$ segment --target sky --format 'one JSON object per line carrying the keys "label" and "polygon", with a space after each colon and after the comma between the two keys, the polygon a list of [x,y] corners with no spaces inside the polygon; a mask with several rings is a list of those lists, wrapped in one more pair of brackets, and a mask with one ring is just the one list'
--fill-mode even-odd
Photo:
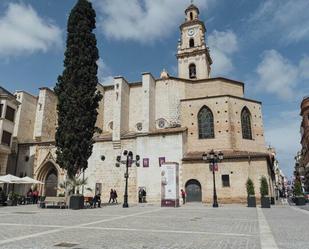
{"label": "sky", "polygon": [[[266,145],[274,147],[281,167],[287,176],[293,175],[294,157],[300,148],[300,103],[303,97],[309,94],[309,27],[309,0],[234,0],[193,0],[200,10],[200,19],[204,21],[207,29],[206,40],[213,61],[211,77],[221,76],[245,82],[245,97],[262,101]],[[95,31],[100,55],[98,76],[102,84],[111,84],[114,76],[124,76],[129,82],[140,81],[142,72],[150,72],[157,78],[164,67],[172,75],[177,76],[177,61],[175,56],[179,35],[179,26],[184,20],[184,9],[190,4],[190,0],[92,0],[97,16],[97,27]],[[11,91],[24,90],[36,95],[42,86],[53,88],[58,77],[62,72],[66,38],[66,24],[68,16],[77,0],[0,0],[0,85]]]}

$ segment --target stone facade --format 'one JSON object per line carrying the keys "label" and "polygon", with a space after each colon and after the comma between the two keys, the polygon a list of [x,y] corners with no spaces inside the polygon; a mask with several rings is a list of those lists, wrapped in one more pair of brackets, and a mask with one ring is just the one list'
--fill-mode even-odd
{"label": "stone facade", "polygon": [[16,113],[18,109],[19,102],[17,101],[15,96],[5,89],[0,86],[0,175],[5,175],[7,171],[9,155],[13,152],[15,148],[15,144],[13,140],[13,136],[14,126],[16,118]]}
{"label": "stone facade", "polygon": [[[198,16],[199,10],[192,4],[186,11],[186,21],[181,26],[181,39],[178,49],[179,77],[171,77],[165,71],[160,78],[156,79],[149,73],[143,73],[140,82],[130,83],[122,77],[115,77],[113,86],[98,86],[98,90],[104,95],[100,104],[97,125],[102,130],[102,134],[96,134],[92,155],[89,159],[89,168],[84,172],[88,180],[88,185],[93,191],[85,191],[85,195],[93,195],[95,191],[100,191],[104,202],[108,200],[110,188],[116,189],[119,197],[123,196],[125,167],[115,168],[116,157],[124,150],[130,150],[141,157],[141,167],[132,166],[129,170],[129,202],[138,202],[138,191],[141,186],[146,189],[148,202],[160,202],[161,189],[159,157],[168,162],[177,162],[180,166],[180,188],[187,189],[188,199],[192,193],[190,182],[195,181],[202,197],[199,201],[210,202],[212,198],[212,174],[207,163],[202,161],[202,154],[211,150],[224,152],[224,159],[216,173],[217,189],[219,202],[244,202],[246,198],[245,183],[249,176],[254,182],[257,195],[261,176],[266,176],[269,181],[270,192],[273,196],[272,177],[272,158],[265,146],[261,102],[244,98],[244,83],[226,78],[210,78],[211,57],[205,43],[205,26]],[[19,143],[17,166],[18,174],[31,176],[48,183],[41,190],[41,194],[46,194],[47,186],[57,189],[57,184],[65,180],[65,173],[55,162],[54,136],[57,122],[56,109],[57,101],[53,92],[46,88],[41,88],[38,98],[33,97],[24,92],[20,92],[21,109],[14,133]],[[200,138],[198,114],[205,105],[212,112],[214,138]],[[242,120],[241,116],[244,109],[249,112],[251,139],[243,139]],[[150,165],[143,165],[143,158],[148,161]],[[195,41],[190,44],[191,37]],[[62,192],[58,189],[54,194]],[[53,182],[56,176],[57,183]],[[194,71],[191,67],[194,63]],[[104,155],[105,161],[101,160]]]}

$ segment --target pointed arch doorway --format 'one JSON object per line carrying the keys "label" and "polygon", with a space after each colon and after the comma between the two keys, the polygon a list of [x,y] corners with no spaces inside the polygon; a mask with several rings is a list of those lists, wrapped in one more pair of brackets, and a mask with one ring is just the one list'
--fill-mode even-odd
{"label": "pointed arch doorway", "polygon": [[53,163],[49,161],[50,162],[46,162],[39,170],[37,179],[43,182],[44,182],[43,188],[41,192],[43,194],[41,195],[49,196],[54,197],[52,196],[57,196],[58,182],[59,176],[57,168]]}
{"label": "pointed arch doorway", "polygon": [[48,196],[57,196],[58,179],[58,175],[56,169],[54,168],[52,168],[48,173],[45,180],[45,195]]}
{"label": "pointed arch doorway", "polygon": [[202,192],[201,185],[199,181],[195,179],[191,179],[187,181],[185,185],[185,188],[187,196],[186,201],[189,202],[202,202]]}

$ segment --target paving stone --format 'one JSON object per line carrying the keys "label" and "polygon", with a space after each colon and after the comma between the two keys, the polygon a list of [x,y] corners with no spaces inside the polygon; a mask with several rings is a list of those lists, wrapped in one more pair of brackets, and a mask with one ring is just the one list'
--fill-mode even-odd
{"label": "paving stone", "polygon": [[[16,249],[23,248],[35,249],[54,248],[63,248],[54,246],[61,243],[74,244],[73,249],[96,249],[100,248],[119,249],[177,249],[181,248],[196,249],[202,248],[221,249],[260,249],[260,231],[257,210],[238,205],[226,205],[216,209],[203,205],[189,205],[179,208],[161,208],[157,206],[134,206],[124,210],[121,206],[106,207],[99,209],[71,210],[49,209],[40,209],[35,206],[5,207],[0,209],[0,248]],[[281,206],[262,210],[279,248],[305,248],[309,243],[309,236],[307,227],[309,223],[309,216],[304,213],[287,206]]]}

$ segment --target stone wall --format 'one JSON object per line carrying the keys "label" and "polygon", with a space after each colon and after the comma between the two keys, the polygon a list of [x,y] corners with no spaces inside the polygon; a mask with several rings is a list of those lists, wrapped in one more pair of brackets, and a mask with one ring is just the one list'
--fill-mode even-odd
{"label": "stone wall", "polygon": [[130,87],[130,91],[129,110],[129,131],[137,131],[137,126],[135,125],[139,122],[143,122],[143,117],[142,112],[143,114],[143,109],[144,105],[142,104],[144,100],[143,95],[143,90],[141,85],[136,86]]}
{"label": "stone wall", "polygon": [[55,95],[53,91],[52,91],[48,88],[41,88],[40,91],[39,95],[37,108],[36,113],[35,125],[34,134],[34,138],[38,141],[49,141],[54,140],[57,123],[57,114],[56,110],[57,106],[57,100]]}
{"label": "stone wall", "polygon": [[[125,168],[123,164],[120,168],[115,167],[116,156],[121,154],[121,150],[113,150],[113,142],[99,142],[94,144],[93,151],[91,156],[88,161],[88,168],[85,172],[85,176],[88,180],[87,188],[88,186],[94,191],[85,191],[85,196],[92,196],[94,195],[96,183],[102,184],[102,190],[101,188],[102,197],[102,201],[105,202],[109,200],[110,189],[116,189],[119,199],[122,199],[123,195],[124,185],[124,178]],[[136,195],[135,191],[136,187],[136,167],[131,167],[129,173],[130,176],[129,181],[129,200],[136,199]],[[125,148],[131,150],[135,153],[134,146],[135,141],[131,141],[130,143],[126,143]],[[104,161],[100,160],[102,155],[106,156]]]}
{"label": "stone wall", "polygon": [[[143,111],[139,113],[139,116],[142,116],[142,122],[143,124],[142,131],[145,132],[153,131],[156,127],[155,128],[156,110],[156,103],[160,100],[156,100],[156,82],[152,75],[149,73],[144,73],[142,77],[142,87],[143,95],[142,93],[141,97],[142,98],[137,101],[141,107]],[[130,102],[132,101],[136,102],[136,99],[135,99],[130,98]],[[135,118],[130,115],[130,119]],[[136,110],[131,110],[134,111]]]}
{"label": "stone wall", "polygon": [[20,91],[15,93],[17,97],[17,100],[22,103],[21,104],[18,109],[16,116],[13,136],[17,138],[19,143],[30,142],[28,141],[33,141],[34,126],[36,114],[37,104],[37,98],[28,93],[23,91]]}
{"label": "stone wall", "polygon": [[[182,148],[183,144],[182,139],[182,134],[174,134],[176,135],[157,136],[145,137],[141,137],[137,138],[136,146],[137,152],[141,157],[141,166],[137,170],[137,192],[139,187],[145,187],[147,194],[147,201],[152,202],[160,202],[161,198],[161,169],[159,165],[159,157],[165,157],[165,162],[176,162],[181,164],[182,154]],[[143,159],[148,157],[149,161],[149,167],[143,167]]]}
{"label": "stone wall", "polygon": [[212,78],[209,79],[201,80],[195,83],[187,83],[186,86],[186,99],[204,97],[208,96],[227,95],[231,95],[239,97],[243,97],[244,95],[244,89],[242,84],[232,82],[232,81],[221,78],[217,78],[211,79]]}
{"label": "stone wall", "polygon": [[[129,198],[129,202],[134,203],[138,202],[138,187],[145,187],[147,192],[147,200],[150,202],[160,202],[160,178],[159,157],[165,157],[167,161],[175,161],[179,163],[182,157],[182,134],[177,135],[153,136],[138,137],[137,139],[126,139],[121,142],[122,148],[117,150],[113,149],[113,142],[101,142],[95,143],[92,155],[89,159],[88,164],[88,168],[85,172],[88,182],[87,186],[94,190],[96,183],[102,183],[102,198],[104,202],[109,201],[109,192],[111,188],[117,190],[119,201],[123,201],[125,182],[124,176],[125,170],[125,165],[121,165],[119,168],[115,167],[116,156],[121,154],[124,149],[133,151],[134,157],[137,153],[141,158],[140,166],[138,169],[134,164],[129,170],[129,180],[128,184]],[[143,158],[149,158],[149,167],[143,167]],[[94,191],[86,191],[85,195],[93,195]],[[101,160],[101,155],[105,155],[105,161]]]}
{"label": "stone wall", "polygon": [[8,158],[8,154],[2,153],[0,153],[0,175],[6,175],[7,164]]}
{"label": "stone wall", "polygon": [[127,132],[129,129],[129,101],[130,89],[127,81],[122,77],[117,77],[114,81],[115,89],[114,87],[115,95],[115,100],[113,106],[113,140],[118,141],[120,140],[121,134]]}
{"label": "stone wall", "polygon": [[[96,127],[100,128],[103,132],[104,128],[104,101],[103,99],[99,102],[99,106],[97,110],[98,114],[97,116]],[[98,84],[97,87],[97,89],[102,95],[104,99],[104,87],[102,85]]]}
{"label": "stone wall", "polygon": [[[262,176],[266,176],[269,181],[267,162],[266,159],[259,159],[257,160],[246,160],[224,161],[219,164],[218,170],[215,174],[217,195],[219,203],[238,203],[247,201],[246,182],[249,176],[254,183],[256,195],[259,199],[260,195],[259,191],[260,185],[260,180]],[[185,188],[186,182],[191,179],[195,179],[200,182],[202,191],[202,202],[212,203],[213,197],[213,175],[208,163],[201,162],[193,163],[186,162],[182,164],[181,173],[182,183],[181,188]],[[222,187],[222,175],[229,175],[230,183],[230,187]]]}
{"label": "stone wall", "polygon": [[109,128],[112,121],[113,123],[113,106],[116,96],[115,98],[115,93],[113,89],[107,89],[109,90],[105,90],[104,93],[103,100],[102,100],[104,104],[103,109],[103,132],[110,132],[113,130]]}
{"label": "stone wall", "polygon": [[[229,109],[228,111],[231,122],[232,142],[233,149],[237,150],[257,152],[265,152],[266,150],[264,134],[263,120],[261,107],[261,103],[253,101],[248,101],[244,99],[239,99],[231,97],[227,100],[229,104]],[[252,140],[244,139],[242,138],[241,119],[241,112],[245,106],[250,112],[251,116],[251,120]]]}
{"label": "stone wall", "polygon": [[[188,142],[187,146],[188,152],[192,151],[205,151],[205,148],[217,150],[237,150],[259,152],[265,152],[265,143],[263,131],[263,124],[260,103],[232,97],[212,97],[210,98],[206,98],[186,100],[182,101],[181,106],[181,118],[182,126],[188,127]],[[198,113],[205,104],[212,112],[214,119],[214,138],[206,139],[199,139],[198,122]],[[252,119],[251,123],[253,139],[251,140],[246,140],[242,138],[241,121],[241,112],[244,105],[250,110]]]}
{"label": "stone wall", "polygon": [[185,98],[185,83],[183,82],[172,79],[167,79],[165,80],[161,80],[156,82],[156,101],[155,99],[156,107],[156,120],[161,118],[165,119],[168,123],[168,125],[172,125],[174,123],[180,124],[180,100]]}

